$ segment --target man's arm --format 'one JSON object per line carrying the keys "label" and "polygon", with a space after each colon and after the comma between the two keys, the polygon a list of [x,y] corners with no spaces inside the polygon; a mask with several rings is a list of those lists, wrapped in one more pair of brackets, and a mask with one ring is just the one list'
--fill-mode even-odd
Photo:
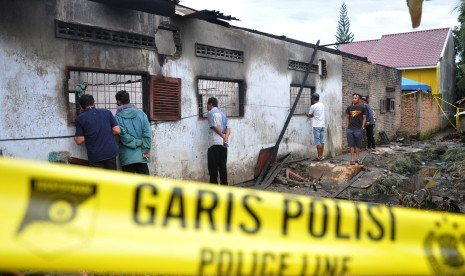
{"label": "man's arm", "polygon": [[349,115],[346,115],[346,130],[348,128],[349,122]]}
{"label": "man's arm", "polygon": [[120,128],[121,132],[120,133],[120,143],[125,146],[129,148],[134,149],[142,145],[142,140],[138,139],[137,139],[130,134],[128,132],[125,128],[125,127],[121,125]]}
{"label": "man's arm", "polygon": [[150,152],[152,144],[152,129],[148,120],[148,119],[144,112],[143,115],[143,120],[142,139],[142,146],[141,144],[143,155],[144,153],[144,157],[148,157],[150,154]]}
{"label": "man's arm", "polygon": [[212,127],[211,127],[215,132],[216,133],[222,137],[223,139],[225,138],[225,134],[223,134],[221,130],[218,126],[214,126]]}
{"label": "man's arm", "polygon": [[224,143],[226,143],[227,145],[231,131],[231,128],[227,128],[226,131],[225,137],[224,139]]}
{"label": "man's arm", "polygon": [[366,115],[363,115],[362,129],[365,129],[366,119]]}
{"label": "man's arm", "polygon": [[76,136],[75,138],[74,136],[75,143],[78,145],[80,145],[84,143],[85,141],[85,137],[83,136]]}

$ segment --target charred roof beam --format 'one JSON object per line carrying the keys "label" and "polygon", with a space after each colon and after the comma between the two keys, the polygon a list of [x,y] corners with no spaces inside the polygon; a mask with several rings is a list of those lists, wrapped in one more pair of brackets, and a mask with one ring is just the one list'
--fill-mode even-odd
{"label": "charred roof beam", "polygon": [[90,1],[97,2],[103,4],[117,7],[122,8],[155,14],[163,16],[172,17],[175,15],[175,10],[176,4],[178,4],[180,0],[88,0]]}

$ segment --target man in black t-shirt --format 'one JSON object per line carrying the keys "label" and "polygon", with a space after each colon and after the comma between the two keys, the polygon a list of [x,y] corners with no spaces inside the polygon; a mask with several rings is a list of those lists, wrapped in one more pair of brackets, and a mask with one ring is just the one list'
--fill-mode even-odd
{"label": "man in black t-shirt", "polygon": [[355,163],[362,164],[359,156],[360,150],[362,143],[362,132],[364,129],[366,121],[366,109],[360,102],[360,95],[355,92],[352,96],[352,105],[348,106],[346,110],[346,133],[348,144],[350,148],[351,156],[351,160],[350,164],[355,166]]}

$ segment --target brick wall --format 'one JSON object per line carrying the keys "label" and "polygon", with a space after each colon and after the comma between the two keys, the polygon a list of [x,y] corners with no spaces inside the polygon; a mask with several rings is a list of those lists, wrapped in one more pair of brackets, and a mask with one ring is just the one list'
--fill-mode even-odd
{"label": "brick wall", "polygon": [[441,126],[441,111],[434,97],[430,93],[419,92],[402,96],[402,118],[401,123],[403,132],[410,136],[422,139],[429,137],[432,134],[440,130]]}
{"label": "brick wall", "polygon": [[[361,60],[343,56],[343,67],[342,86],[343,108],[341,118],[343,121],[343,132],[345,136],[345,109],[352,103],[352,93],[358,93],[369,98],[369,102],[376,114],[375,138],[378,144],[380,140],[379,131],[385,131],[390,140],[394,138],[401,124],[401,71],[396,69],[371,63]],[[381,113],[380,101],[388,98],[393,99],[395,103],[395,109],[391,112]],[[347,147],[347,140],[343,139],[344,146]]]}
{"label": "brick wall", "polygon": [[402,128],[401,130],[403,134],[411,136],[416,136],[419,122],[417,118],[417,93],[413,94],[408,94],[408,93],[402,96],[401,105],[402,112],[401,122]]}

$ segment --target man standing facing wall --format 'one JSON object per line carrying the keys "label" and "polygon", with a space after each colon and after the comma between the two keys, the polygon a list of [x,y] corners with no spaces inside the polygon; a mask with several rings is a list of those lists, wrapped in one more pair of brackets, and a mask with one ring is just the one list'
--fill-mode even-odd
{"label": "man standing facing wall", "polygon": [[231,130],[228,125],[227,118],[218,108],[218,99],[212,97],[207,100],[208,120],[209,129],[208,134],[208,142],[209,146],[207,156],[209,176],[210,176],[210,183],[218,184],[218,173],[219,171],[221,185],[228,185],[227,173],[227,169],[226,165],[227,161],[228,141]]}
{"label": "man standing facing wall", "polygon": [[114,136],[120,134],[120,129],[112,113],[108,110],[95,108],[95,104],[93,96],[89,94],[84,94],[79,99],[79,104],[82,112],[77,117],[75,121],[76,130],[74,140],[79,146],[85,142],[86,146],[89,164],[92,167],[116,170],[116,158],[118,151]]}
{"label": "man standing facing wall", "polygon": [[119,156],[123,171],[149,175],[148,163],[150,162],[150,154],[152,142],[152,131],[147,117],[145,113],[137,108],[132,104],[130,104],[130,98],[128,93],[124,90],[117,92],[115,96],[118,107],[116,113],[116,118],[121,128],[119,147]]}
{"label": "man standing facing wall", "polygon": [[324,149],[324,140],[325,126],[324,105],[319,102],[319,93],[313,93],[312,98],[315,103],[311,106],[307,115],[310,118],[312,118],[312,122],[314,141],[316,145],[317,149],[317,158],[313,161],[320,161],[324,159],[323,155]]}

